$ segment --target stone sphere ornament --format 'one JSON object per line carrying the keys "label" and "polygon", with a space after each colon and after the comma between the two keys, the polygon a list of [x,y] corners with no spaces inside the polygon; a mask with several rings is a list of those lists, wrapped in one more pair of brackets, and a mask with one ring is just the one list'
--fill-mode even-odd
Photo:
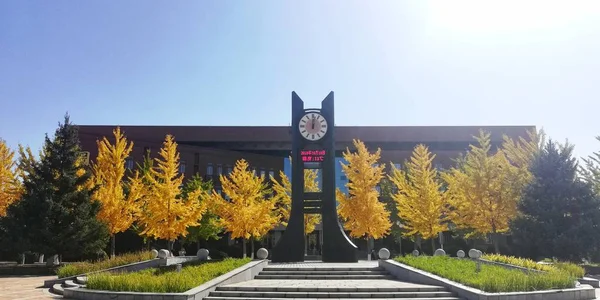
{"label": "stone sphere ornament", "polygon": [[256,255],[258,259],[267,259],[268,255],[268,250],[264,248],[261,248],[257,250],[257,254]]}
{"label": "stone sphere ornament", "polygon": [[468,253],[468,254],[470,258],[479,259],[481,256],[481,251],[480,251],[476,249],[470,249]]}
{"label": "stone sphere ornament", "polygon": [[152,249],[151,252],[153,258],[157,258],[159,253],[158,250],[154,249]]}
{"label": "stone sphere ornament", "polygon": [[383,260],[385,260],[389,259],[390,255],[390,251],[386,248],[381,248],[378,253],[379,258]]}
{"label": "stone sphere ornament", "polygon": [[462,250],[458,250],[457,253],[457,257],[462,258],[466,257],[465,256],[465,252]]}
{"label": "stone sphere ornament", "polygon": [[205,249],[206,248],[202,248],[197,251],[197,257],[202,261],[208,260],[209,254],[209,250]]}
{"label": "stone sphere ornament", "polygon": [[164,249],[160,249],[162,250],[158,251],[158,258],[163,259],[164,259],[168,258],[170,254],[168,250]]}
{"label": "stone sphere ornament", "polygon": [[441,249],[437,249],[436,251],[435,249],[434,256],[445,256],[446,254],[445,250]]}
{"label": "stone sphere ornament", "polygon": [[413,256],[419,256],[419,251],[417,250],[413,250],[412,253]]}

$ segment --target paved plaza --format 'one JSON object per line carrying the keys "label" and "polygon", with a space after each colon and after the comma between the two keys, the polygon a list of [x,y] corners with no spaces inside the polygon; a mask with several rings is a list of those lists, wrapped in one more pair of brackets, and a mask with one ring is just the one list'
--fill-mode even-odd
{"label": "paved plaza", "polygon": [[0,300],[17,300],[50,299],[58,299],[63,298],[50,294],[47,288],[42,288],[45,280],[57,278],[54,276],[20,276],[4,277],[0,277]]}

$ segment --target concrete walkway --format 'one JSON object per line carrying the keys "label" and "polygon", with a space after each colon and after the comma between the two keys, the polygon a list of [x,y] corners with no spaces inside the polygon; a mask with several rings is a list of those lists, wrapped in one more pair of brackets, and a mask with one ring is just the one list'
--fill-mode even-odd
{"label": "concrete walkway", "polygon": [[56,278],[56,276],[7,276],[3,277],[0,277],[0,300],[22,300],[45,299],[51,299],[62,298],[50,294],[47,288],[43,288],[43,284],[45,280]]}

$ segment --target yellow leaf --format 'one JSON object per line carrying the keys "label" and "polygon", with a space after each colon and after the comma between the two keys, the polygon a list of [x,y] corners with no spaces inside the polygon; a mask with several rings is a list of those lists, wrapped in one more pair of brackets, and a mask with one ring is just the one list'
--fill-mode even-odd
{"label": "yellow leaf", "polygon": [[14,152],[10,150],[4,140],[0,139],[0,216],[5,216],[7,212],[7,208],[13,203],[20,199],[22,192],[22,188],[21,183],[18,179],[20,172],[17,168],[17,164],[14,159]]}
{"label": "yellow leaf", "polygon": [[379,201],[379,192],[375,189],[383,176],[384,165],[376,165],[380,157],[380,148],[377,152],[370,154],[362,141],[354,140],[354,145],[358,152],[351,153],[348,148],[343,156],[349,164],[342,164],[342,168],[349,181],[347,185],[349,192],[348,196],[338,190],[336,193],[336,197],[339,203],[338,208],[338,213],[344,221],[344,228],[350,231],[351,237],[366,237],[378,239],[388,234],[392,225],[389,219],[390,213],[385,209],[385,204]]}
{"label": "yellow leaf", "polygon": [[392,174],[388,177],[398,190],[392,196],[397,205],[398,211],[398,215],[403,222],[404,230],[403,235],[407,237],[418,235],[425,239],[435,238],[439,233],[447,230],[446,220],[448,211],[447,206],[447,201],[444,194],[441,190],[441,185],[437,179],[437,172],[432,166],[432,162],[436,156],[431,154],[425,145],[419,144],[415,148],[411,157],[406,166],[407,170],[398,169],[392,164]]}

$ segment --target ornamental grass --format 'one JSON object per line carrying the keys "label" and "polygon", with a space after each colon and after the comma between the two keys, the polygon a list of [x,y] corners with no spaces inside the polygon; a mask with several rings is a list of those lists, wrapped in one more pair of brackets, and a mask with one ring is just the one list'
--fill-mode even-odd
{"label": "ornamental grass", "polygon": [[501,266],[481,264],[481,271],[476,273],[476,264],[473,260],[467,259],[459,259],[443,256],[433,256],[435,257],[421,256],[418,257],[410,256],[395,257],[396,261],[474,288],[487,292],[493,293],[504,292],[516,292],[535,291],[553,289],[562,289],[575,287],[575,277],[566,272],[551,271],[542,273],[536,272],[524,272],[520,270],[506,268]]}
{"label": "ornamental grass", "polygon": [[157,268],[152,268],[136,272],[128,273],[101,273],[93,274],[88,277],[86,288],[96,290],[119,291],[144,292],[169,293],[179,293],[187,291],[228,272],[244,265],[252,260],[249,258],[240,259],[232,258],[227,258],[222,261],[214,262],[207,262],[196,265],[183,266],[181,272],[171,271],[164,271]]}
{"label": "ornamental grass", "polygon": [[94,262],[92,261],[87,261],[71,263],[62,266],[56,271],[59,278],[68,277],[106,269],[129,264],[149,260],[154,258],[151,252],[147,251],[143,251],[141,252],[135,252],[118,255],[113,258],[109,258],[99,261]]}
{"label": "ornamental grass", "polygon": [[566,262],[552,262],[552,264],[539,264],[534,261],[530,259],[496,254],[484,254],[481,258],[486,260],[508,264],[526,268],[531,269],[543,271],[559,271],[566,272],[571,275],[577,278],[581,278],[584,276],[585,272],[584,268],[575,264]]}

